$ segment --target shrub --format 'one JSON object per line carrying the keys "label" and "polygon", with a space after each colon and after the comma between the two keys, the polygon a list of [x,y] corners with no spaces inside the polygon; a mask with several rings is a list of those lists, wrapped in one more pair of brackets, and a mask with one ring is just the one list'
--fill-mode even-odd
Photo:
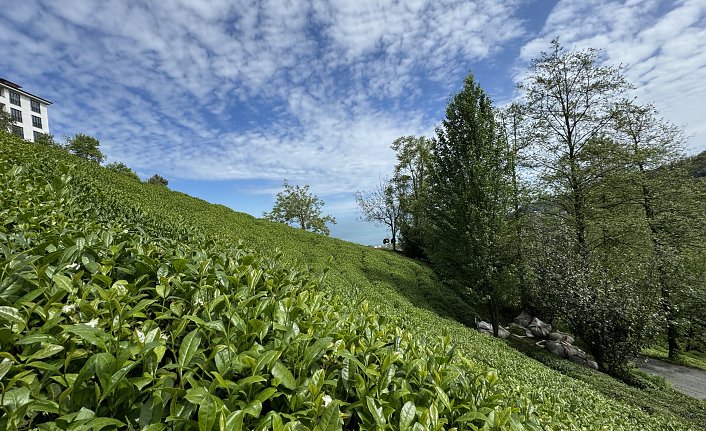
{"label": "shrub", "polygon": [[105,164],[105,168],[125,175],[136,180],[140,180],[139,176],[130,168],[122,162],[114,162],[106,165]]}
{"label": "shrub", "polygon": [[168,185],[168,180],[167,180],[163,177],[157,174],[155,174],[147,180],[148,185],[149,184],[156,185],[167,187]]}

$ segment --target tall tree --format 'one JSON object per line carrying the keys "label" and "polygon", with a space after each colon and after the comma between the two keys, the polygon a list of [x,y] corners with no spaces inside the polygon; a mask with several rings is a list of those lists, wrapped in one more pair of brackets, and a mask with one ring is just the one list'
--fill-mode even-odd
{"label": "tall tree", "polygon": [[70,153],[96,163],[101,163],[106,158],[99,148],[100,144],[99,140],[91,136],[79,133],[69,139],[68,137],[65,147]]}
{"label": "tall tree", "polygon": [[374,189],[363,192],[359,191],[355,193],[355,199],[360,211],[363,220],[381,225],[385,225],[390,231],[393,250],[397,250],[397,235],[402,217],[399,195],[395,189],[394,184],[388,179],[382,179]]}
{"label": "tall tree", "polygon": [[541,52],[540,57],[532,61],[528,78],[519,87],[525,98],[525,110],[533,122],[531,131],[537,144],[533,149],[533,163],[540,168],[540,173],[556,202],[568,216],[573,226],[575,247],[578,255],[585,259],[588,255],[587,235],[588,199],[589,189],[598,182],[610,165],[595,163],[595,147],[610,124],[612,109],[622,95],[630,86],[622,76],[620,68],[598,65],[598,50],[566,51],[557,40],[553,40],[550,52]]}
{"label": "tall tree", "polygon": [[335,218],[330,215],[322,215],[322,208],[324,204],[316,195],[309,193],[309,186],[290,185],[285,179],[283,186],[284,186],[284,191],[278,193],[276,201],[272,211],[263,213],[263,217],[268,220],[292,225],[297,224],[301,229],[323,234],[329,235],[330,231],[326,224],[329,223],[336,224]]}
{"label": "tall tree", "polygon": [[525,288],[528,268],[525,255],[525,248],[523,238],[524,234],[524,214],[529,204],[527,189],[520,177],[520,168],[529,166],[525,154],[532,142],[528,119],[524,107],[516,102],[496,111],[497,124],[499,124],[501,135],[505,141],[508,149],[508,169],[511,175],[512,191],[512,209],[513,223],[515,230],[515,238],[517,246],[517,263],[520,268],[518,272],[518,279],[520,287]]}
{"label": "tall tree", "polygon": [[631,86],[621,74],[621,67],[600,66],[598,50],[566,51],[554,40],[551,51],[543,53],[533,62],[529,76],[520,87],[525,100],[525,109],[532,122],[527,134],[535,144],[531,148],[531,161],[536,167],[544,199],[538,204],[533,227],[536,231],[531,259],[539,279],[533,290],[534,300],[569,324],[572,331],[582,339],[603,369],[620,374],[628,361],[635,357],[651,334],[660,296],[649,277],[651,260],[646,239],[644,217],[634,203],[637,188],[630,178],[624,145],[614,136],[616,109]]}
{"label": "tall tree", "polygon": [[625,100],[614,111],[616,136],[624,146],[629,171],[623,181],[628,181],[635,185],[636,195],[633,201],[641,210],[648,229],[646,234],[649,238],[649,253],[652,259],[649,280],[659,288],[662,307],[665,318],[669,357],[675,360],[679,353],[678,326],[680,305],[678,298],[690,297],[682,290],[693,289],[694,285],[688,273],[690,266],[685,263],[689,255],[702,248],[706,226],[705,195],[703,184],[690,176],[683,161],[685,138],[682,129],[659,118],[657,111],[652,105],[640,106]]}
{"label": "tall tree", "polygon": [[433,151],[430,189],[427,201],[428,223],[427,232],[428,252],[435,267],[464,294],[474,296],[486,305],[497,337],[499,326],[499,305],[511,303],[516,298],[515,257],[511,216],[513,194],[508,159],[508,146],[496,126],[491,101],[470,74],[465,80],[463,90],[452,98],[446,110],[446,117],[437,129],[437,141]]}
{"label": "tall tree", "polygon": [[400,228],[403,252],[409,257],[424,257],[423,244],[424,208],[429,185],[429,176],[432,160],[431,153],[433,146],[433,140],[425,137],[406,136],[397,139],[392,143],[391,147],[396,153],[397,160],[392,181],[398,194],[402,213]]}

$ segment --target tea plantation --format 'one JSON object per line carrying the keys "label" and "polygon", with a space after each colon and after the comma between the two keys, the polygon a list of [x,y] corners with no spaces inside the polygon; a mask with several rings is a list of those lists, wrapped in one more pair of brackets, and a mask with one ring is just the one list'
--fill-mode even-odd
{"label": "tea plantation", "polygon": [[428,267],[397,255],[270,223],[157,186],[149,185],[51,148],[44,148],[1,134],[0,145],[0,429],[143,430],[330,430],[351,429],[374,430],[675,430],[698,429],[706,422],[706,403],[680,398],[671,392],[643,391],[569,364],[564,375],[462,325],[473,321],[476,312],[440,283]]}

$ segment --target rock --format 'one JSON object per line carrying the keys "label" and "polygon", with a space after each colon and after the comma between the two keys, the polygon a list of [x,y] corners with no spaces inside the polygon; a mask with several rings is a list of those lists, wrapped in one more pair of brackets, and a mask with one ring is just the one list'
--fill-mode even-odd
{"label": "rock", "polygon": [[[489,335],[494,336],[493,326],[489,323],[484,321],[479,321],[477,324],[477,328],[479,332],[488,334]],[[498,332],[498,338],[509,338],[510,332],[506,329],[500,325]]]}
{"label": "rock", "polygon": [[482,321],[477,322],[477,329],[480,331],[488,331],[492,332],[493,327],[492,326],[490,323],[486,322],[481,320]]}
{"label": "rock", "polygon": [[543,322],[537,318],[534,318],[527,327],[532,333],[535,337],[543,339],[547,337],[552,330],[551,325]]}
{"label": "rock", "polygon": [[562,341],[571,344],[575,341],[574,337],[572,335],[563,333],[558,331],[556,332],[552,332],[548,334],[546,338],[549,340],[556,341]]}
{"label": "rock", "polygon": [[498,335],[499,338],[505,339],[510,337],[511,333],[505,328],[501,326],[499,326]]}
{"label": "rock", "polygon": [[567,350],[564,345],[560,342],[548,340],[543,340],[539,342],[538,341],[537,345],[544,348],[553,354],[563,358],[568,358]]}
{"label": "rock", "polygon": [[585,356],[585,352],[584,352],[575,346],[563,341],[543,340],[535,344],[546,349],[550,352],[560,357],[565,358],[570,358],[574,356]]}
{"label": "rock", "polygon": [[586,367],[598,370],[598,366],[596,362],[590,359],[584,354],[584,356],[578,355],[570,356],[569,359],[571,361]]}
{"label": "rock", "polygon": [[518,316],[513,319],[513,322],[519,326],[527,328],[530,324],[532,321],[532,316],[527,313],[523,311]]}
{"label": "rock", "polygon": [[525,327],[522,326],[516,323],[511,323],[508,329],[512,334],[517,335],[523,337],[534,337],[531,331]]}

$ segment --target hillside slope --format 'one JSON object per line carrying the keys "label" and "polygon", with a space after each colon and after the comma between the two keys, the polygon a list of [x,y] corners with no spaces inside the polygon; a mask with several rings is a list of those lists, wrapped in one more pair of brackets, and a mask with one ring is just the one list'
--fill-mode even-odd
{"label": "hillside slope", "polygon": [[392,253],[313,234],[262,220],[167,189],[144,184],[68,155],[61,150],[40,148],[11,137],[0,136],[0,166],[39,166],[50,184],[68,166],[72,180],[82,196],[75,197],[83,203],[92,202],[101,207],[98,222],[107,225],[111,223],[111,213],[146,224],[171,226],[171,231],[189,233],[185,227],[195,227],[206,235],[205,241],[217,248],[227,249],[240,243],[287,265],[306,265],[316,272],[329,269],[323,286],[346,303],[358,304],[365,300],[370,304],[370,308],[393,324],[405,328],[420,340],[438,340],[448,335],[457,352],[477,367],[491,367],[497,370],[500,378],[497,384],[510,396],[520,393],[530,398],[544,429],[668,430],[677,429],[696,429],[696,420],[659,412],[651,415],[632,406],[604,396],[587,384],[556,372],[522,355],[499,341],[483,336],[463,325],[473,321],[475,310],[442,284],[428,267]]}

